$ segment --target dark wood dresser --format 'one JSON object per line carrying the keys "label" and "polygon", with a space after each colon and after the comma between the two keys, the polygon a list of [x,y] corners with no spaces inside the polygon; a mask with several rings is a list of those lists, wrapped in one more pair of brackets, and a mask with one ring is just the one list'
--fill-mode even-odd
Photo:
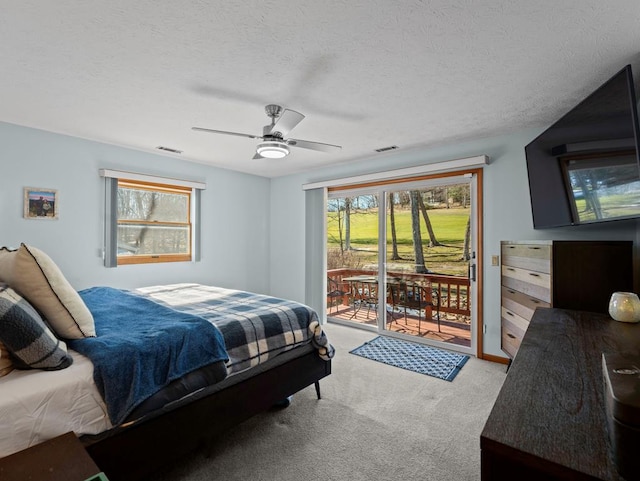
{"label": "dark wood dresser", "polygon": [[577,480],[623,480],[616,470],[612,457],[606,419],[604,384],[602,366],[602,352],[638,352],[640,348],[640,325],[615,322],[607,315],[551,308],[537,308],[481,435],[482,481]]}

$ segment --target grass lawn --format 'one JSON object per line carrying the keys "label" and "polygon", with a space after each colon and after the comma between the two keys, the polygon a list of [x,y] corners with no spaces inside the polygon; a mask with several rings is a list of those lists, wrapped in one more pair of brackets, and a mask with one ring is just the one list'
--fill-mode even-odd
{"label": "grass lawn", "polygon": [[[599,200],[603,218],[608,219],[619,217],[631,216],[637,213],[639,200],[637,194],[612,194],[600,197]],[[585,222],[597,220],[594,210],[587,209],[586,200],[582,198],[576,201],[576,207],[580,221]]]}
{"label": "grass lawn", "polygon": [[[427,268],[434,272],[455,275],[467,275],[467,262],[462,260],[465,231],[470,212],[469,208],[442,209],[431,209],[427,211],[437,240],[444,246],[429,247],[429,235],[423,220],[421,218],[421,232],[424,254]],[[360,268],[377,263],[377,239],[378,229],[377,225],[378,213],[377,209],[356,212],[351,214],[351,246],[357,253],[343,260],[342,267],[351,267]],[[394,270],[394,266],[412,269],[415,261],[414,257],[411,214],[410,210],[395,210],[395,219],[398,253],[402,259],[389,266],[389,270]],[[328,212],[328,249],[340,251],[339,236],[336,212]],[[391,232],[389,219],[387,215],[387,232],[388,260],[391,256]],[[330,265],[329,268],[339,267]]]}

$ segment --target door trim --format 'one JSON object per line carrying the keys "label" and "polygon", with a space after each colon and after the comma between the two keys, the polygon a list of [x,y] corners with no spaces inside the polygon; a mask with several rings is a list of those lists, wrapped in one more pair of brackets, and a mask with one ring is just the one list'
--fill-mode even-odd
{"label": "door trim", "polygon": [[414,167],[411,167],[360,175],[351,177],[315,182],[303,184],[302,189],[307,190],[321,188],[328,188],[332,190],[339,187],[348,188],[354,186],[366,186],[394,182],[404,182],[405,179],[416,178],[432,178],[437,173],[441,173],[445,171],[448,173],[459,172],[470,172],[472,168],[477,168],[489,164],[489,157],[486,155],[478,155],[478,156],[435,162]]}

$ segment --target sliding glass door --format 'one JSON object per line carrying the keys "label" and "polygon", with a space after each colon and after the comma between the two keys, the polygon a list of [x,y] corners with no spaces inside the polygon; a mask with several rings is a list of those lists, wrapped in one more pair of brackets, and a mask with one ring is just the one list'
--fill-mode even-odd
{"label": "sliding glass door", "polygon": [[410,337],[429,344],[446,344],[449,348],[474,352],[473,304],[475,267],[474,179],[472,175],[443,177],[385,184],[359,189],[329,191],[327,206],[327,316],[332,321],[352,325],[399,337]]}

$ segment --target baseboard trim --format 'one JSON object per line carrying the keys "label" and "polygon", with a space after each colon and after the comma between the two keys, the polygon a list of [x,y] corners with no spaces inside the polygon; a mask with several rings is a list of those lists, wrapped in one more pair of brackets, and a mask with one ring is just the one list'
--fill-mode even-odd
{"label": "baseboard trim", "polygon": [[497,356],[489,354],[484,353],[482,357],[483,360],[485,360],[502,364],[509,364],[510,360],[509,358],[505,357]]}

